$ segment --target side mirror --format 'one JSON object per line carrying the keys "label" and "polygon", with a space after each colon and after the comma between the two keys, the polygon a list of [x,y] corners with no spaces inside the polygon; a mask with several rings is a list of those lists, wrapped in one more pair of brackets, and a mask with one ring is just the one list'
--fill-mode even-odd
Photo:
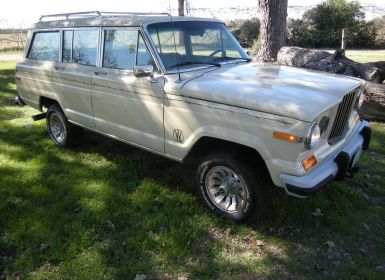
{"label": "side mirror", "polygon": [[251,56],[251,52],[249,50],[245,52],[247,53],[246,54],[250,57]]}
{"label": "side mirror", "polygon": [[134,66],[133,70],[135,77],[149,77],[153,78],[154,76],[154,69],[152,65],[140,65],[138,66]]}

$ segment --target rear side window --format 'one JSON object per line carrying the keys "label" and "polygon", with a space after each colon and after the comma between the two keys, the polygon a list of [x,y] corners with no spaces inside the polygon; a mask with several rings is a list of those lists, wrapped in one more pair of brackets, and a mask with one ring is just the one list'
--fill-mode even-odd
{"label": "rear side window", "polygon": [[35,33],[32,42],[31,48],[28,57],[31,59],[51,61],[59,61],[59,51],[60,39],[59,32],[38,32],[40,33]]}
{"label": "rear side window", "polygon": [[73,49],[72,58],[73,62],[84,65],[96,66],[97,56],[98,43],[99,31],[97,30],[74,30],[73,39]]}

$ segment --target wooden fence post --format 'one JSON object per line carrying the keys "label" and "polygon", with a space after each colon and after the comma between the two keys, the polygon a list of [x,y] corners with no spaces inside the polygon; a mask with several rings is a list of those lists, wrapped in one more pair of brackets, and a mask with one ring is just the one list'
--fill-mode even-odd
{"label": "wooden fence post", "polygon": [[345,51],[346,49],[346,33],[345,31],[347,30],[343,29],[342,30],[342,38],[341,45],[341,49]]}

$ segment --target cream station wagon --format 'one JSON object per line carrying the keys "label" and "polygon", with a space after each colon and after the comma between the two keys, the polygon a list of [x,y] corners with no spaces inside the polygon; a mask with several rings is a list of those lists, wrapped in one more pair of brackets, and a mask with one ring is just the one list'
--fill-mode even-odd
{"label": "cream station wagon", "polygon": [[283,66],[252,63],[249,57],[222,22],[212,19],[185,17],[173,17],[168,14],[86,12],[43,16],[29,31],[23,60],[17,64],[16,79],[19,101],[43,111],[35,119],[46,118],[49,136],[55,144],[64,147],[75,143],[79,138],[80,129],[85,128],[180,162],[192,156],[200,160],[196,175],[196,184],[203,202],[218,214],[237,221],[243,221],[262,212],[269,200],[269,191],[273,185],[284,189],[290,196],[307,197],[332,180],[340,180],[357,172],[359,159],[362,149],[367,149],[370,141],[371,131],[366,121],[361,120],[357,112],[363,100],[364,83],[360,79]]}

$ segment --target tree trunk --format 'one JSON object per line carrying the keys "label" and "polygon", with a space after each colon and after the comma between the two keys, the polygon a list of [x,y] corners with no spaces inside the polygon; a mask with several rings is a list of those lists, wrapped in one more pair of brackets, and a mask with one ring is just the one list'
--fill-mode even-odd
{"label": "tree trunk", "polygon": [[258,5],[261,12],[261,16],[260,29],[261,27],[260,35],[261,45],[257,55],[257,60],[265,62],[271,62],[276,60],[279,49],[285,45],[286,22],[287,14],[288,0],[259,0]]}
{"label": "tree trunk", "polygon": [[359,113],[361,117],[367,120],[373,120],[378,121],[385,122],[385,84],[379,84],[368,82],[366,86],[365,99],[361,109]]}
{"label": "tree trunk", "polygon": [[295,47],[282,47],[278,54],[278,63],[286,65],[311,69],[357,77],[375,83],[381,84],[385,79],[385,61],[365,63],[358,63],[348,58],[344,55],[344,51],[340,49],[336,50],[334,54],[325,51],[311,50]]}
{"label": "tree trunk", "polygon": [[305,68],[346,75],[360,78],[368,81],[365,92],[365,99],[362,107],[359,113],[365,119],[385,122],[385,84],[383,84],[385,77],[385,61],[366,63],[358,63],[344,56],[344,50],[337,50],[334,54],[324,51],[309,50],[297,47],[282,47],[278,54],[278,61],[280,64]]}
{"label": "tree trunk", "polygon": [[185,1],[183,0],[178,0],[178,15],[181,16],[185,16]]}

